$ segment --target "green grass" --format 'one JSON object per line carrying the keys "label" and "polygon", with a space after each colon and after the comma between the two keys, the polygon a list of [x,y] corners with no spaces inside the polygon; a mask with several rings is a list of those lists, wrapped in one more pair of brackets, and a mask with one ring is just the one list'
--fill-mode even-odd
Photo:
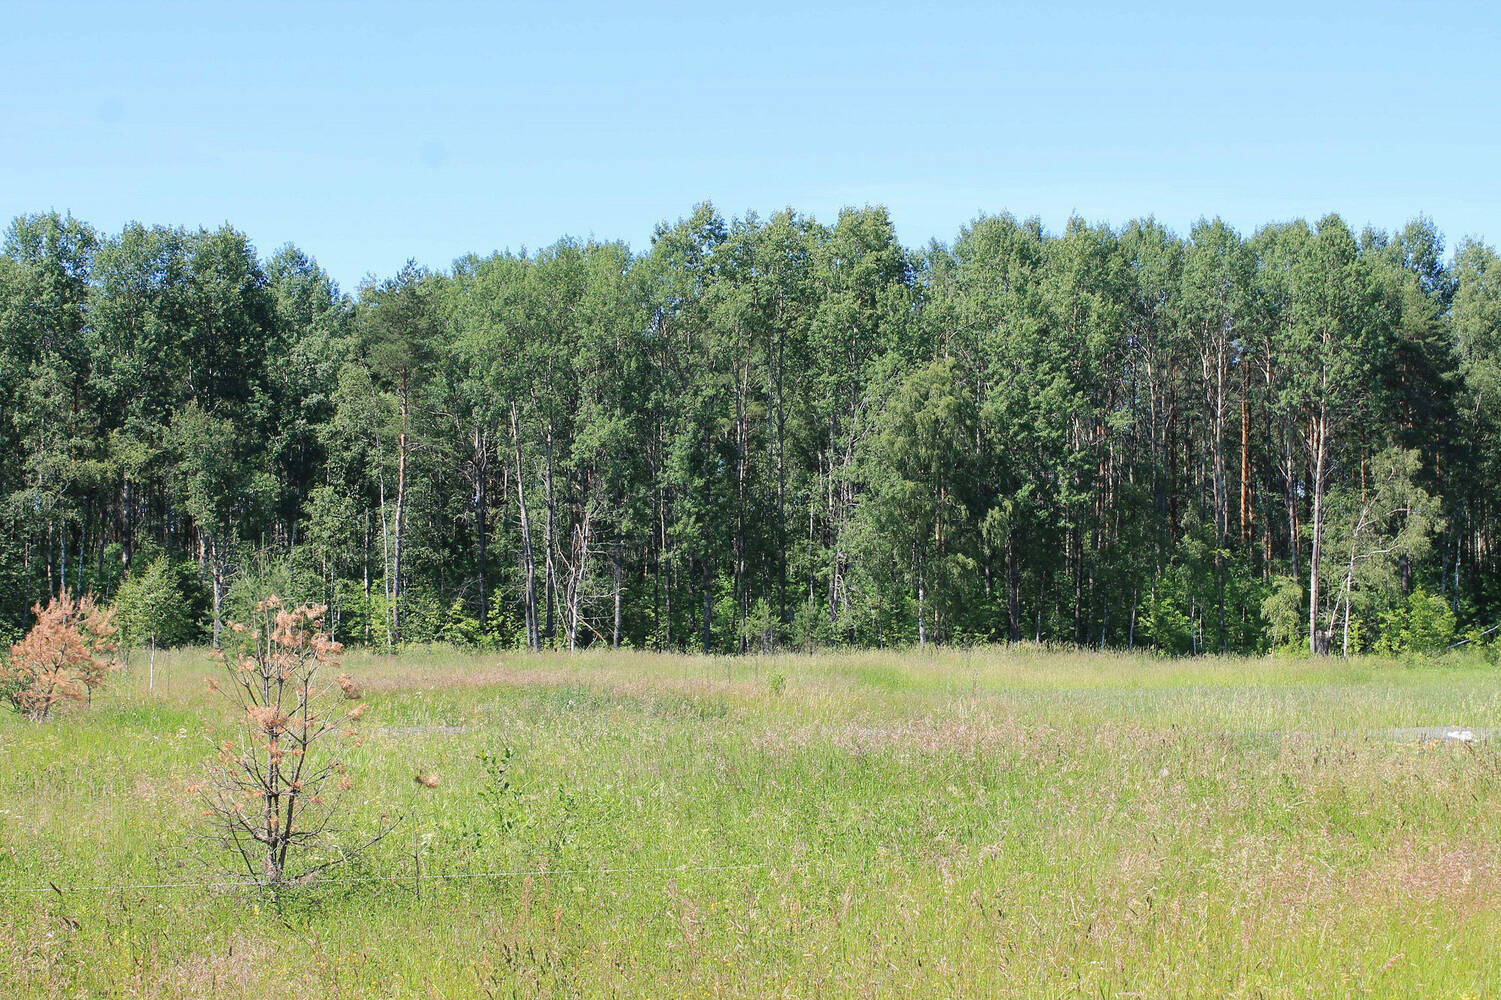
{"label": "green grass", "polygon": [[[351,656],[345,665],[367,688],[366,741],[349,755],[357,783],[345,817],[359,830],[400,815],[399,829],[347,875],[391,880],[325,885],[278,908],[250,894],[197,888],[95,890],[74,887],[201,880],[190,859],[195,807],[187,791],[210,754],[203,731],[229,732],[229,715],[201,681],[214,667],[198,652],[159,659],[155,692],[140,669],[120,677],[92,706],[40,727],[0,718],[0,890],[58,885],[63,892],[0,892],[0,996],[160,997],[795,996],[1489,997],[1501,982],[1501,758],[1494,743],[1465,748],[1394,741],[1383,730],[1445,724],[1501,729],[1501,678],[1492,667],[1224,659],[1179,660],[1016,648],[729,659],[640,654]],[[511,793],[492,807],[480,754],[512,748]],[[444,878],[478,872],[532,873],[488,878]],[[434,790],[413,781],[418,772],[440,776]]]}

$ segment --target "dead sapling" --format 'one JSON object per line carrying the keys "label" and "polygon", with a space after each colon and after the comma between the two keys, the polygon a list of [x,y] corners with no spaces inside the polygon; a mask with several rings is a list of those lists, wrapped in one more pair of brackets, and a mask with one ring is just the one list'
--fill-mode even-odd
{"label": "dead sapling", "polygon": [[393,828],[383,814],[376,831],[348,850],[338,842],[330,825],[352,783],[342,752],[359,744],[356,724],[367,708],[351,678],[338,670],[342,646],[324,631],[325,606],[303,605],[289,609],[274,595],[258,603],[248,623],[230,622],[220,654],[229,683],[209,682],[210,688],[223,692],[236,704],[240,727],[238,739],[221,741],[206,783],[190,788],[201,795],[215,838],[233,859],[231,870],[253,885],[275,889],[305,884],[332,867],[349,861],[381,840]]}
{"label": "dead sapling", "polygon": [[45,605],[33,605],[34,624],[20,642],[10,647],[8,661],[0,670],[0,694],[31,721],[41,723],[66,704],[91,701],[93,693],[118,666],[114,656],[117,648],[111,610],[98,606],[89,593],[74,599],[66,588]]}

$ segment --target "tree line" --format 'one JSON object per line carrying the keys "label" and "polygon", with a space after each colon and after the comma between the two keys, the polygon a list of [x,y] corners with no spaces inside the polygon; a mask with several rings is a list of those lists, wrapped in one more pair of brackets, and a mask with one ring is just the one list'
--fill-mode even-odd
{"label": "tree line", "polygon": [[216,640],[231,604],[273,578],[285,598],[325,604],[336,639],[379,646],[441,641],[541,648],[598,645],[736,652],[788,647],[1035,640],[1177,652],[1400,649],[1482,631],[1498,618],[1496,488],[1501,455],[1501,265],[1490,246],[1466,240],[1449,256],[1431,222],[1356,234],[1338,217],[1267,225],[1246,237],[1220,221],[1201,221],[1184,237],[1147,218],[1116,228],[1072,219],[1061,233],[1005,215],[978,218],[949,245],[902,247],[884,208],[846,209],[831,226],[794,212],[732,220],[701,204],[634,255],[625,244],[565,239],[541,251],[463,257],[441,273],[412,265],[346,295],[310,257],[289,245],[262,259],[244,233],[130,225],[112,236],[58,213],[16,218],[0,256],[0,628],[19,635],[31,604],[65,588],[153,607],[143,590],[174,588],[176,615],[152,626],[154,641]]}

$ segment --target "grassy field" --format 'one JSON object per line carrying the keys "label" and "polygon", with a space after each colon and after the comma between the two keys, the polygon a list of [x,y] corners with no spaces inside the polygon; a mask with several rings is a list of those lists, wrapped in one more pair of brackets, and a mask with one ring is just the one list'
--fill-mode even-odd
{"label": "grassy field", "polygon": [[[228,711],[201,683],[213,666],[198,652],[159,659],[154,692],[140,667],[121,677],[90,707],[38,728],[10,715],[0,719],[0,996],[158,997],[789,996],[1491,997],[1501,995],[1501,743],[1434,744],[1403,730],[1439,724],[1501,729],[1501,674],[1482,666],[1213,659],[1187,661],[1018,648],[731,659],[640,654],[351,656],[346,665],[366,686],[365,742],[350,756],[356,783],[349,824],[372,829],[383,813],[402,822],[355,870],[278,908],[252,895],[208,888],[94,888],[201,880],[188,858],[196,807],[188,791],[210,753],[203,727],[229,732]],[[504,788],[481,757],[503,760],[511,752]]]}

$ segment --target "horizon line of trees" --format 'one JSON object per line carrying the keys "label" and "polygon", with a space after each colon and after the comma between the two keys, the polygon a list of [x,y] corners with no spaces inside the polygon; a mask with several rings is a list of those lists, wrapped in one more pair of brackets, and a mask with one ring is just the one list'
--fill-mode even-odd
{"label": "horizon line of trees", "polygon": [[1338,216],[1268,225],[1247,236],[1207,219],[1181,237],[1148,218],[1116,228],[1072,219],[1060,234],[1008,215],[979,217],[949,245],[903,248],[884,208],[845,209],[831,226],[792,211],[729,220],[703,203],[635,255],[622,243],[563,240],[541,251],[463,257],[441,273],[409,265],[348,295],[295,246],[261,258],[244,233],[130,225],[112,236],[56,212],[16,218],[0,252],[0,631],[20,634],[30,605],[64,589],[175,611],[149,627],[153,644],[216,638],[232,604],[273,577],[284,598],[326,604],[336,639],[382,646],[437,640],[541,648],[601,645],[736,652],[784,647],[1034,640],[1188,653],[1300,647],[1316,653],[1424,647],[1498,620],[1496,475],[1501,464],[1501,263],[1492,247],[1466,240],[1449,256],[1431,222],[1353,233]]}

